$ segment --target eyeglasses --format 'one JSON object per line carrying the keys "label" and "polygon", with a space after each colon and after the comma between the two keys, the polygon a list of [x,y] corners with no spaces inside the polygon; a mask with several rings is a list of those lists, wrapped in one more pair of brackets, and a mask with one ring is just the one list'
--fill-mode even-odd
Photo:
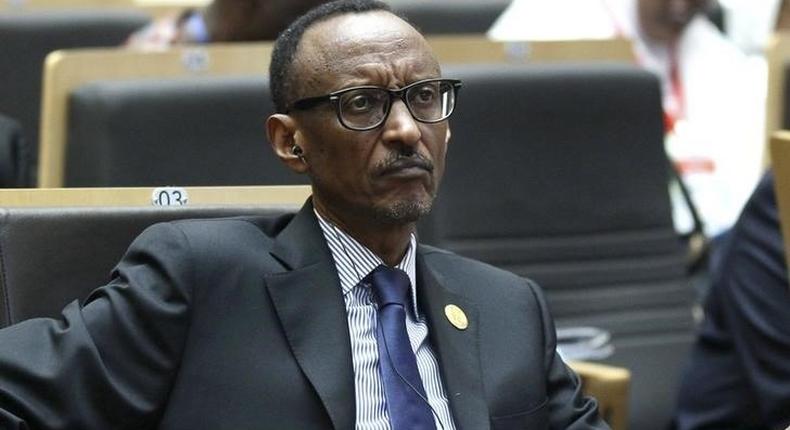
{"label": "eyeglasses", "polygon": [[461,80],[436,78],[418,81],[396,90],[373,86],[361,86],[343,89],[326,95],[301,99],[294,102],[289,109],[308,110],[323,102],[330,102],[335,110],[339,121],[346,128],[357,131],[364,131],[376,128],[385,122],[389,114],[393,101],[396,97],[401,99],[414,119],[424,123],[436,123],[446,119],[453,113],[458,90],[462,87]]}

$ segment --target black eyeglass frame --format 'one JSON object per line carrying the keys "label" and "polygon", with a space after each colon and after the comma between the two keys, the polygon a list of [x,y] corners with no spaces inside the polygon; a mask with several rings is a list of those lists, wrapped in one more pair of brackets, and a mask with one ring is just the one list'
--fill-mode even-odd
{"label": "black eyeglass frame", "polygon": [[[376,86],[359,86],[341,89],[325,95],[305,98],[297,100],[291,104],[290,108],[285,112],[287,113],[294,109],[299,110],[308,110],[313,108],[323,102],[329,102],[332,106],[340,123],[348,129],[355,131],[368,131],[379,127],[386,122],[390,112],[395,97],[400,98],[403,102],[410,114],[416,121],[429,124],[437,123],[445,120],[451,116],[454,111],[459,90],[462,86],[462,81],[457,79],[437,78],[431,78],[414,82],[401,88],[395,90]],[[346,93],[363,89],[369,89],[384,90],[388,92],[389,96],[389,103],[387,103],[385,111],[380,121],[370,126],[364,127],[352,127],[343,120],[339,103],[341,96]],[[447,82],[452,86],[453,96],[453,105],[447,115],[435,120],[423,120],[416,117],[406,97],[406,93],[410,89],[429,82]]]}

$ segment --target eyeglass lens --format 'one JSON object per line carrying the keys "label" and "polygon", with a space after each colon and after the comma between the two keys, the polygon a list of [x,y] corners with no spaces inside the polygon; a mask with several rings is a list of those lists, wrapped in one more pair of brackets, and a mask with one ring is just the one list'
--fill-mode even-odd
{"label": "eyeglass lens", "polygon": [[[343,93],[339,98],[338,105],[341,119],[348,126],[354,128],[370,128],[378,125],[385,120],[390,108],[391,100],[390,92],[386,89],[374,88],[360,88]],[[445,81],[431,81],[407,88],[405,92],[405,99],[407,107],[411,114],[417,121],[426,122],[438,122],[448,117],[452,112],[455,100],[453,84]]]}

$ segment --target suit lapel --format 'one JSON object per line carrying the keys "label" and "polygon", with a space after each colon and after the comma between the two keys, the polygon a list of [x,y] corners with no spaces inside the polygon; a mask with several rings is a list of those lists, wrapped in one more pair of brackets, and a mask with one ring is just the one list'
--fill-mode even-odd
{"label": "suit lapel", "polygon": [[[426,265],[422,252],[418,252],[417,261],[417,281],[420,306],[427,315],[431,341],[440,364],[441,371],[454,419],[459,430],[488,430],[490,425],[488,408],[484,396],[480,362],[477,313],[476,306],[465,298],[447,288],[447,282],[440,274],[433,271]],[[451,324],[445,315],[445,306],[451,304],[458,305],[465,313],[469,322],[467,330],[459,330]]]}
{"label": "suit lapel", "polygon": [[336,429],[354,428],[355,416],[354,378],[346,313],[338,278],[331,255],[313,213],[312,204],[308,202],[276,239],[272,255],[283,263],[287,271],[266,276],[265,281],[277,313],[296,360],[320,397]]}

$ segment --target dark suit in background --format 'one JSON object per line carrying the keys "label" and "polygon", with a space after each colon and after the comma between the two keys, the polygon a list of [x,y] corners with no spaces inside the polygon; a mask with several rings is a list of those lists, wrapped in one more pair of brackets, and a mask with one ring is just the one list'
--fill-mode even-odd
{"label": "dark suit in background", "polygon": [[0,187],[22,187],[31,185],[29,169],[30,162],[29,157],[29,153],[22,135],[21,127],[18,122],[6,116],[0,114]]}
{"label": "dark suit in background", "polygon": [[[63,429],[353,429],[355,416],[354,384],[347,319],[336,269],[309,203],[295,217],[185,221],[153,226],[135,241],[115,271],[112,282],[94,292],[82,309],[74,302],[65,309],[61,320],[32,319],[0,331],[0,428]],[[554,329],[539,290],[532,283],[507,272],[430,247],[419,247],[417,258],[418,300],[428,318],[432,345],[437,354],[454,418],[459,429],[608,429],[597,417],[596,403],[581,396],[579,382],[555,353]],[[465,310],[470,322],[468,330],[457,330],[444,316],[444,306],[454,303]]]}
{"label": "dark suit in background", "polygon": [[774,188],[774,176],[770,173],[765,176],[748,202],[722,250],[722,256],[713,274],[713,283],[705,305],[705,318],[692,353],[690,365],[683,378],[676,418],[676,427],[681,430],[708,429],[785,429],[790,423],[790,289]]}

